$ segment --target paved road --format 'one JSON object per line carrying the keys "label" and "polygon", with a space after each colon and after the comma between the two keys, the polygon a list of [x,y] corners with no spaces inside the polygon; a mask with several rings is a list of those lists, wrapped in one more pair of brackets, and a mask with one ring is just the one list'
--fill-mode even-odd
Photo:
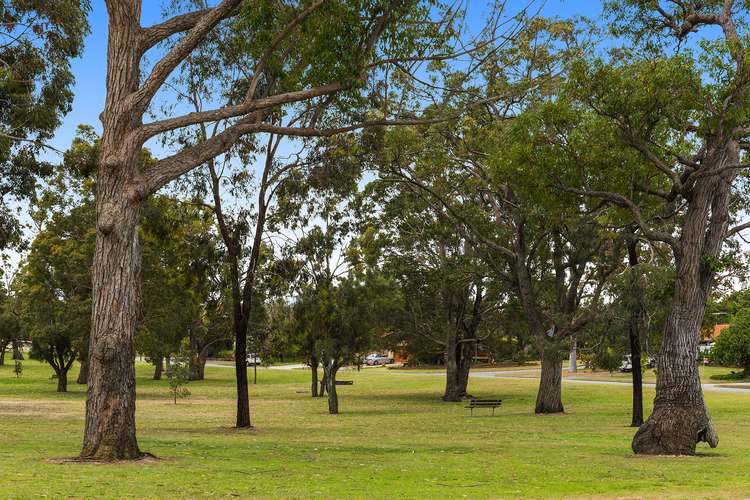
{"label": "paved road", "polygon": [[[513,373],[539,373],[541,369],[525,369],[521,370],[482,371],[473,371],[470,376],[481,378],[525,379],[529,381],[529,377],[514,376]],[[750,384],[731,384],[734,385],[743,385],[748,388],[736,387],[729,387],[725,384],[708,384],[704,383],[702,386],[704,392],[718,392],[741,393],[750,394]],[[584,384],[607,385],[630,386],[630,382],[624,382],[601,380],[582,379],[575,375],[562,378],[564,382]],[[643,387],[655,387],[655,383],[643,383]],[[444,375],[437,373],[434,375]]]}
{"label": "paved road", "polygon": [[[480,378],[494,378],[524,380],[534,380],[534,378],[526,376],[518,376],[521,374],[539,374],[540,368],[532,368],[530,369],[514,369],[491,371],[472,371],[470,376]],[[738,387],[729,387],[728,384],[709,384],[705,383],[701,385],[705,392],[743,393],[750,394],[750,384],[730,384],[733,385],[741,385],[748,388]],[[621,386],[626,387],[630,386],[630,382],[622,381],[594,380],[578,378],[579,376],[572,376],[564,377],[563,381],[567,383]],[[308,365],[302,364],[286,364],[284,365],[276,365],[268,367],[269,369],[280,370],[285,370],[306,369]],[[444,376],[444,372],[416,372],[406,370],[393,372],[397,373],[426,376]],[[225,362],[216,361],[212,362],[207,362],[206,366],[222,368],[233,368],[234,364],[230,362]],[[643,387],[655,387],[655,383],[643,383]]]}
{"label": "paved road", "polygon": [[[284,365],[273,365],[268,367],[269,369],[280,370],[287,370],[304,369],[308,366],[304,364],[286,364]],[[208,361],[206,364],[207,367],[224,368],[234,368],[235,366],[233,362],[227,361]]]}

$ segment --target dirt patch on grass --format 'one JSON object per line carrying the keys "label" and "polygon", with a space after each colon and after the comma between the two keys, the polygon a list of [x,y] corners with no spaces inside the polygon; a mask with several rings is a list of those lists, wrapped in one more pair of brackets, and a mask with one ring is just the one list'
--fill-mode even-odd
{"label": "dirt patch on grass", "polygon": [[44,460],[47,463],[62,465],[67,465],[72,464],[76,465],[80,464],[89,465],[128,465],[132,464],[143,465],[147,465],[158,464],[166,462],[170,462],[174,460],[173,458],[165,457],[157,457],[149,453],[145,453],[140,458],[129,460],[102,460],[88,459],[77,457],[71,457],[48,459]]}
{"label": "dirt patch on grass", "polygon": [[[52,420],[74,418],[80,416],[81,405],[77,402],[69,401],[64,401],[52,403],[36,401],[32,403],[28,400],[16,400],[0,399],[0,417],[5,416],[15,417],[26,416],[41,417]],[[72,403],[67,406],[66,403]]]}

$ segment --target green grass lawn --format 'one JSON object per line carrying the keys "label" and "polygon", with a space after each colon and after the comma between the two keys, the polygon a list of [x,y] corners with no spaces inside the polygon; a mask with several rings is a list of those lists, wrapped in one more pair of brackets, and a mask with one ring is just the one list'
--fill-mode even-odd
{"label": "green grass lawn", "polygon": [[[635,457],[630,450],[630,387],[564,384],[565,416],[533,416],[536,380],[472,379],[470,389],[474,395],[503,398],[504,404],[495,417],[469,417],[462,404],[439,402],[443,378],[380,368],[342,373],[340,378],[355,380],[355,385],[340,387],[342,415],[327,415],[325,401],[307,396],[308,374],[304,371],[259,370],[259,385],[250,387],[255,430],[234,431],[233,369],[206,368],[207,381],[189,384],[193,395],[175,406],[168,398],[166,383],[148,380],[151,370],[146,364],[138,367],[138,431],[140,447],[164,460],[152,463],[102,465],[55,463],[53,459],[75,456],[81,443],[85,390],[71,382],[69,394],[56,394],[50,367],[27,361],[22,379],[14,379],[11,366],[0,367],[0,497],[200,497],[221,496],[354,498],[559,497],[624,497],[735,498],[750,495],[750,394],[706,394],[722,443],[714,451],[701,444],[699,457]],[[649,403],[654,393],[646,389]]]}

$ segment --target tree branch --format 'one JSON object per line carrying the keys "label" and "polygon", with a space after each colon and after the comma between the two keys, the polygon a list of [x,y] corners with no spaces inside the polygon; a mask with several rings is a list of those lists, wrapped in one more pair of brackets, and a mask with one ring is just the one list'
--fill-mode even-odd
{"label": "tree branch", "polygon": [[668,244],[675,250],[679,242],[675,237],[668,233],[654,230],[647,225],[642,216],[641,210],[633,201],[626,197],[617,193],[602,191],[594,191],[575,189],[576,188],[561,187],[565,191],[584,196],[597,198],[605,200],[615,205],[628,209],[633,214],[635,221],[645,237],[649,238],[650,240],[661,241]]}
{"label": "tree branch", "polygon": [[233,15],[243,0],[223,0],[219,5],[211,9],[198,19],[181,40],[160,60],[154,66],[150,74],[146,79],[142,87],[128,97],[130,104],[135,106],[141,110],[145,110],[153,97],[171,73],[201,42],[205,37],[220,21]]}
{"label": "tree branch", "polygon": [[147,28],[143,28],[141,32],[142,39],[141,46],[141,51],[145,52],[158,43],[177,33],[183,32],[191,29],[207,14],[212,10],[210,9],[203,9],[201,10],[179,15],[159,24]]}

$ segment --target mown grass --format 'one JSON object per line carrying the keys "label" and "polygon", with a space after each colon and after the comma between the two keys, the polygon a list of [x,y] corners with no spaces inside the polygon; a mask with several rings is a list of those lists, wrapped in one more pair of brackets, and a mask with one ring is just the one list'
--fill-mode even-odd
{"label": "mown grass", "polygon": [[[471,392],[478,396],[499,397],[505,402],[495,417],[469,417],[462,404],[439,402],[442,377],[377,369],[343,373],[340,378],[355,380],[355,385],[340,387],[342,415],[327,415],[325,401],[307,396],[308,378],[306,371],[259,370],[259,385],[250,387],[255,430],[234,431],[233,369],[207,368],[207,380],[189,385],[193,395],[176,406],[170,402],[165,382],[150,381],[150,367],[138,365],[138,434],[141,448],[164,459],[155,463],[102,465],[54,463],[53,459],[76,455],[82,435],[85,389],[72,383],[70,394],[56,394],[49,367],[26,361],[22,379],[14,379],[11,367],[0,367],[0,497],[129,497],[142,498],[231,496],[277,498],[402,498],[624,497],[733,498],[750,495],[750,394],[705,394],[721,437],[720,447],[713,451],[701,444],[699,457],[635,457],[630,450],[629,387],[565,383],[564,392],[567,414],[560,416],[533,416],[536,380],[471,379]],[[654,394],[649,388],[645,395],[649,402]]]}

